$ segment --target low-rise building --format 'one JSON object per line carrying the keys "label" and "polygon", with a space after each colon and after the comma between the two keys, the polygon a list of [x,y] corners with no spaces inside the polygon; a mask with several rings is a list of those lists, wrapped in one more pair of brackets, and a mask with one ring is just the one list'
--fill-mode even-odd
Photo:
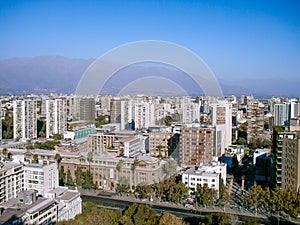
{"label": "low-rise building", "polygon": [[42,225],[55,224],[57,221],[57,204],[53,199],[49,199],[36,196],[36,191],[32,190],[20,192],[16,198],[13,198],[4,203],[0,204],[1,213],[0,218],[0,224],[7,224],[26,225],[37,224],[35,225],[44,224]]}
{"label": "low-rise building", "polygon": [[57,187],[57,188],[45,194],[45,197],[56,200],[57,206],[58,206],[57,211],[58,212],[57,219],[58,222],[63,221],[74,219],[76,215],[78,215],[82,213],[82,201],[80,195],[80,193],[76,190],[70,190],[66,187]]}
{"label": "low-rise building", "polygon": [[11,162],[1,162],[0,165],[0,203],[2,203],[12,198],[16,197],[18,192],[22,191],[24,187],[23,184],[24,179],[23,170],[23,165],[19,163]]}
{"label": "low-rise building", "polygon": [[202,186],[206,185],[210,188],[212,188],[219,192],[220,182],[221,180],[225,186],[226,184],[226,164],[218,162],[210,162],[210,163],[204,166],[191,168],[182,174],[182,181],[189,189],[189,194],[193,194],[197,189],[197,185],[201,185]]}
{"label": "low-rise building", "polygon": [[139,138],[135,137],[126,137],[119,139],[119,153],[121,156],[128,157],[136,157],[140,154],[141,154],[142,145],[142,141]]}

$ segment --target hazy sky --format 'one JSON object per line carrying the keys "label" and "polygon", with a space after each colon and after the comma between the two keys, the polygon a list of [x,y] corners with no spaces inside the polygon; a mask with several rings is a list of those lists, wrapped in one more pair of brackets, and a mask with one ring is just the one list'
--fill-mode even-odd
{"label": "hazy sky", "polygon": [[300,1],[255,0],[219,1],[119,1],[44,1],[40,0],[36,1],[0,0],[0,58],[22,57],[46,55],[58,55],[79,58],[96,58],[112,48],[125,43],[142,40],[161,40],[173,42],[191,49],[206,62],[219,78],[244,77],[282,79],[300,78]]}

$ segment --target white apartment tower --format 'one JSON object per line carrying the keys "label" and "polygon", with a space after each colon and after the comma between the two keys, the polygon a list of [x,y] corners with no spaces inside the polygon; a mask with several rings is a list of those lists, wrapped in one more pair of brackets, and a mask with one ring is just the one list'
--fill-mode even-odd
{"label": "white apartment tower", "polygon": [[133,117],[133,108],[134,104],[132,100],[130,99],[125,99],[121,101],[121,114],[120,118],[121,126],[121,130],[128,130],[129,128],[129,123],[131,123],[134,118]]}
{"label": "white apartment tower", "polygon": [[279,103],[274,105],[274,125],[276,126],[280,126],[285,125],[285,123],[289,121],[290,117],[290,103]]}
{"label": "white apartment tower", "polygon": [[63,134],[67,129],[67,101],[64,99],[56,99],[54,100],[46,100],[46,138],[50,137],[54,134]]}
{"label": "white apartment tower", "polygon": [[223,154],[225,150],[225,148],[231,145],[232,141],[232,104],[225,101],[218,101],[217,103],[213,103],[209,106],[211,106],[211,112],[212,126],[216,126],[215,144],[219,143],[220,147],[214,155],[219,156]]}
{"label": "white apartment tower", "polygon": [[197,122],[199,121],[200,113],[200,104],[195,102],[193,99],[186,97],[182,97],[181,100],[182,118],[182,122],[185,123],[192,123]]}
{"label": "white apartment tower", "polygon": [[155,125],[155,112],[154,114],[155,109],[152,99],[148,99],[143,97],[144,96],[138,96],[135,103],[134,110],[134,115],[135,129],[144,129],[149,127],[150,126]]}
{"label": "white apartment tower", "polygon": [[27,99],[25,100],[17,100],[13,102],[13,136],[15,140],[18,139],[36,139],[37,137],[37,102],[34,100]]}
{"label": "white apartment tower", "polygon": [[300,117],[300,102],[296,99],[291,99],[290,101],[291,107],[290,118],[295,118]]}

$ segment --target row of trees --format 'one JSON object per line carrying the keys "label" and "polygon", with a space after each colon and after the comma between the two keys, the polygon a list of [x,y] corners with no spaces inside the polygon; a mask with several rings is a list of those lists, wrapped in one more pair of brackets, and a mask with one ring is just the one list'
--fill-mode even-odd
{"label": "row of trees", "polygon": [[75,184],[78,186],[80,186],[85,189],[97,189],[97,185],[95,183],[94,185],[93,176],[90,170],[89,169],[85,171],[80,167],[77,167],[76,171],[75,172],[75,180],[72,178],[70,170],[64,171],[64,167],[61,167],[59,171],[59,181],[60,185],[74,186]]}
{"label": "row of trees", "polygon": [[249,190],[249,192],[243,195],[243,199],[248,206],[253,207],[255,211],[265,211],[269,213],[274,213],[285,212],[291,216],[296,217],[300,211],[300,195],[295,190],[289,189],[281,189],[277,186],[274,190],[264,189],[258,185],[259,186],[253,185]]}
{"label": "row of trees", "polygon": [[124,225],[154,225],[158,224],[165,225],[169,224],[178,225],[183,225],[185,224],[183,220],[170,213],[163,213],[159,215],[156,211],[152,209],[147,205],[134,204],[127,209],[123,212],[119,210],[115,210],[115,211],[104,208],[97,207],[95,204],[88,202],[83,204],[83,213],[75,218],[75,220],[65,221],[58,223],[60,225],[74,225],[72,224],[83,225],[89,224],[92,225],[117,225],[115,224]]}
{"label": "row of trees", "polygon": [[[188,196],[188,190],[187,188],[181,181],[177,181],[175,177],[172,177],[167,180],[163,182],[163,181],[149,185],[138,185],[136,188],[136,192],[135,190],[136,197],[143,199],[158,198],[159,200],[163,200],[172,202],[177,204],[182,203],[184,199]],[[118,184],[116,188],[116,190],[119,194],[128,193],[129,187],[125,184]]]}
{"label": "row of trees", "polygon": [[44,141],[46,142],[41,143],[43,142],[36,142],[32,144],[26,146],[26,149],[40,149],[51,150],[55,150],[55,146],[59,145],[60,142],[58,141]]}
{"label": "row of trees", "polygon": [[[189,223],[193,224],[206,225],[226,225],[237,224],[238,218],[234,216],[219,213],[217,214],[207,214],[203,219],[197,218],[187,218],[183,219],[178,217],[173,214],[166,212],[159,214],[148,205],[138,204],[135,203],[126,210],[124,211],[106,209],[109,207],[104,207],[98,206],[91,202],[83,203],[83,210],[82,214],[77,216],[74,220],[66,221],[59,222],[58,225],[71,225],[75,224],[80,225],[84,225],[88,224],[93,225],[167,225],[171,224],[176,225],[188,225]],[[255,225],[259,224],[256,221],[248,219],[244,219],[242,225]]]}

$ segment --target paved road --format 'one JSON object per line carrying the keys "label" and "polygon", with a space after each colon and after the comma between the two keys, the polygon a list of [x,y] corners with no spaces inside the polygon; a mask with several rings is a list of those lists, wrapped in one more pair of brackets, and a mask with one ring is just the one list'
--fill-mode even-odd
{"label": "paved road", "polygon": [[[83,202],[84,201],[90,201],[95,203],[98,204],[110,207],[115,208],[125,209],[130,206],[135,202],[148,205],[158,212],[169,212],[176,215],[177,216],[187,218],[200,218],[209,213],[224,212],[219,209],[204,209],[195,213],[188,209],[174,205],[172,206],[169,204],[158,204],[149,202],[145,202],[135,199],[130,200],[129,196],[128,199],[120,199],[115,196],[107,194],[106,196],[100,195],[95,196],[87,195],[82,195]],[[257,220],[259,223],[264,224],[269,224],[269,220],[266,218],[262,218],[253,216],[245,215],[239,215],[235,213],[225,211],[228,213],[233,214],[237,216],[239,221],[242,221],[243,218],[249,218]]]}

